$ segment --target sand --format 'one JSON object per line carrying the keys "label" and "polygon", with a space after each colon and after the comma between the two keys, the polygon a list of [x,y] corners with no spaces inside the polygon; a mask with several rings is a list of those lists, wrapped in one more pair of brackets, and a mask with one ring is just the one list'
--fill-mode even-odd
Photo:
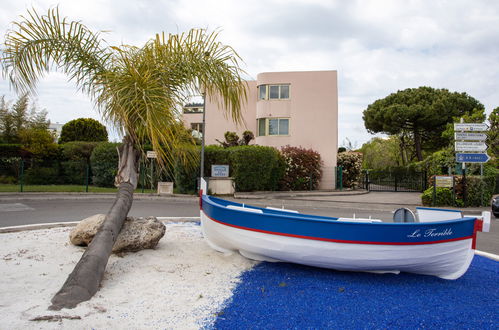
{"label": "sand", "polygon": [[49,311],[50,300],[62,285],[85,249],[69,244],[69,227],[0,234],[0,312],[1,318],[0,329],[113,329],[117,328],[138,329],[196,329],[210,326],[231,296],[231,290],[235,287],[242,272],[251,268],[256,263],[235,254],[226,256],[211,249],[203,239],[200,226],[192,223],[167,224],[166,233],[155,250],[145,250],[120,256],[112,255],[109,260],[101,288],[91,300],[80,304],[76,308],[57,311]]}

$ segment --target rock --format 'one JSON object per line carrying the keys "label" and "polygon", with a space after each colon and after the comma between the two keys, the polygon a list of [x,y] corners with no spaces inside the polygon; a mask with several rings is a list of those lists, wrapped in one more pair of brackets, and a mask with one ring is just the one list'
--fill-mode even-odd
{"label": "rock", "polygon": [[[155,217],[137,218],[131,217],[127,217],[113,247],[112,253],[131,252],[139,251],[143,249],[151,249],[155,248],[160,239],[165,235],[165,226]],[[80,246],[88,246],[105,218],[105,214],[97,214],[81,221],[70,233],[70,240],[72,244]]]}

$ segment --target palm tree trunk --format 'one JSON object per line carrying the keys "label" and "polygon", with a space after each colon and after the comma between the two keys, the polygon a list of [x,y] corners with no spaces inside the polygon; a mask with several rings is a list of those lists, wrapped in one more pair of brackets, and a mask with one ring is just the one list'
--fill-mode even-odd
{"label": "palm tree trunk", "polygon": [[138,152],[129,138],[125,137],[123,145],[118,149],[119,157],[119,169],[115,184],[118,186],[117,196],[104,221],[90,244],[60,290],[56,294],[51,300],[52,304],[48,309],[55,310],[59,310],[63,308],[74,308],[81,302],[89,300],[98,290],[110,255],[115,242],[133,202],[133,193],[137,185],[138,179]]}

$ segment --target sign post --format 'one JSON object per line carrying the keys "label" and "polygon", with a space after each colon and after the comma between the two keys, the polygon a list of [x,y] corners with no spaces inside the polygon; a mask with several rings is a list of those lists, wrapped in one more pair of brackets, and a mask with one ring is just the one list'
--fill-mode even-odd
{"label": "sign post", "polygon": [[466,164],[467,163],[480,163],[481,171],[481,175],[483,175],[483,164],[491,158],[486,154],[487,146],[485,142],[487,137],[485,133],[478,133],[487,131],[489,127],[486,123],[463,123],[463,119],[461,117],[461,123],[454,123],[455,151],[461,153],[456,153],[456,162],[461,162],[463,171],[463,197],[464,207],[468,206],[467,205]]}

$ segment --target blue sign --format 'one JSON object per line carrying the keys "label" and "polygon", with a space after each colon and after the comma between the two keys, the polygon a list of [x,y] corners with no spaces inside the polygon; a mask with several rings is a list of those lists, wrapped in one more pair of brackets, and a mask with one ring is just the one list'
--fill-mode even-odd
{"label": "blue sign", "polygon": [[487,154],[483,153],[457,153],[456,156],[456,162],[467,163],[483,163],[487,162],[490,158]]}

